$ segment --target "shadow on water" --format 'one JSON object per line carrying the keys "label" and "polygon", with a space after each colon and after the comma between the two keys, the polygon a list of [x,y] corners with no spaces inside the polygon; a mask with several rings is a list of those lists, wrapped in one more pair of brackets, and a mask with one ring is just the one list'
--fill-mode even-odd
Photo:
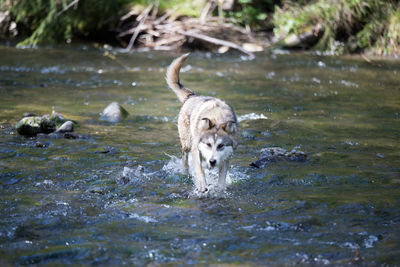
{"label": "shadow on water", "polygon": [[[399,149],[400,109],[399,62],[381,60],[378,65],[372,65],[358,58],[330,57],[302,54],[262,54],[252,61],[245,61],[234,55],[215,56],[193,53],[181,73],[184,84],[201,94],[218,96],[232,105],[239,117],[241,141],[232,162],[229,185],[224,191],[212,185],[208,194],[200,196],[194,192],[192,180],[182,173],[176,122],[179,105],[174,95],[164,84],[165,69],[175,55],[163,53],[141,53],[125,54],[114,50],[118,63],[103,56],[103,52],[82,47],[71,49],[19,49],[0,47],[2,58],[0,65],[0,265],[58,264],[91,265],[146,265],[150,264],[205,265],[231,264],[250,265],[400,265],[400,200]],[[43,134],[29,138],[17,135],[14,126],[24,113],[45,114],[55,110],[79,123],[76,140]],[[308,154],[305,163],[280,160],[268,163],[263,169],[249,166],[260,156],[260,150],[267,147],[280,147],[287,150],[298,149]],[[105,106],[114,101],[120,102],[130,114],[126,120],[112,124],[99,120],[99,114]],[[213,184],[215,173],[209,172],[209,182]]]}

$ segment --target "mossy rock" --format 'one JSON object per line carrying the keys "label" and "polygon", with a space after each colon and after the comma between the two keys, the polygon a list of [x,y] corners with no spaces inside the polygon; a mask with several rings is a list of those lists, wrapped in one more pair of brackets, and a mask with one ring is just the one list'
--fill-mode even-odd
{"label": "mossy rock", "polygon": [[45,115],[41,117],[41,125],[40,123],[41,129],[41,133],[45,133],[46,134],[54,132],[56,129],[57,124],[55,119],[50,116],[46,115]]}
{"label": "mossy rock", "polygon": [[27,136],[35,136],[39,133],[50,133],[54,131],[55,131],[56,127],[55,123],[53,122],[48,118],[44,116],[43,117],[37,116],[32,116],[30,117],[26,117],[20,120],[16,125],[16,129],[19,134]]}
{"label": "mossy rock", "polygon": [[[29,136],[35,136],[40,133],[48,134],[53,132],[60,127],[66,122],[70,120],[64,118],[61,114],[54,112],[50,115],[48,114],[41,116],[31,116],[22,118],[16,125],[15,127],[17,131],[20,135]],[[76,126],[77,126],[77,122],[71,121]]]}

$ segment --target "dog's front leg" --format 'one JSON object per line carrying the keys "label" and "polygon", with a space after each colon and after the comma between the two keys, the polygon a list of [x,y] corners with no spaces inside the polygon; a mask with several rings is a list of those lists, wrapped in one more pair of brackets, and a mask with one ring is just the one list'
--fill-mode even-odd
{"label": "dog's front leg", "polygon": [[189,175],[188,157],[189,152],[187,150],[183,149],[182,150],[182,160],[185,173],[185,175]]}
{"label": "dog's front leg", "polygon": [[202,193],[203,193],[207,191],[205,175],[201,164],[200,152],[197,148],[193,148],[191,152],[192,156],[192,165],[194,169],[194,179],[195,185],[198,191]]}
{"label": "dog's front leg", "polygon": [[219,176],[218,183],[220,187],[224,187],[225,185],[226,177],[229,165],[229,160],[225,160],[219,164]]}

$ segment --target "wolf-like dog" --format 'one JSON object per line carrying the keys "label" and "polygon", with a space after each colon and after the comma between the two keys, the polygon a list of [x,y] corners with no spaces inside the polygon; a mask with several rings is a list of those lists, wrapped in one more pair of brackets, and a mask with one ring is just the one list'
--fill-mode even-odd
{"label": "wolf-like dog", "polygon": [[238,144],[237,132],[238,126],[237,118],[232,108],[223,101],[215,97],[203,96],[198,95],[181,84],[179,77],[179,71],[184,61],[190,54],[184,54],[173,61],[168,68],[166,75],[166,82],[176,95],[182,104],[178,118],[178,128],[180,140],[182,148],[182,161],[187,174],[188,174],[188,155],[191,154],[194,182],[197,190],[202,193],[208,190],[205,176],[201,161],[205,161],[208,168],[212,168],[218,166],[219,172],[218,185],[224,186],[227,173],[229,166],[229,160]]}

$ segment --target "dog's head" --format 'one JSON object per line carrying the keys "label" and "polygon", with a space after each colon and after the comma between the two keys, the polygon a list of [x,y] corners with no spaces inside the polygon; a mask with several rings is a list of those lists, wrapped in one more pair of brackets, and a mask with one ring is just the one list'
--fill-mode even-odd
{"label": "dog's head", "polygon": [[218,165],[228,159],[233,153],[233,152],[236,147],[236,143],[235,138],[224,130],[222,128],[218,129],[215,127],[203,132],[200,139],[199,146],[199,150],[202,156],[207,164],[208,168],[212,168]]}

